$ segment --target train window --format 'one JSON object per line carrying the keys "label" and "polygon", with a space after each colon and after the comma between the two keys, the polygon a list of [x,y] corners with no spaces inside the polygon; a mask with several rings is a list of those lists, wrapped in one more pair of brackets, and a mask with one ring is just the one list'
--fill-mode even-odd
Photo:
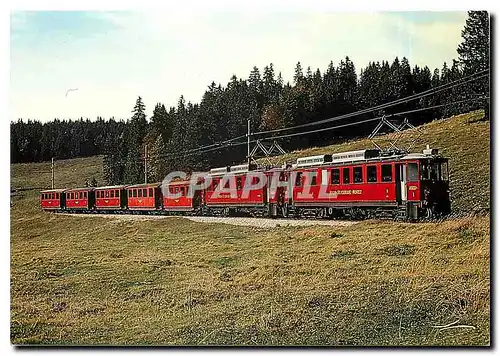
{"label": "train window", "polygon": [[354,167],[353,169],[354,179],[354,183],[362,183],[363,181],[363,174],[362,167]]}
{"label": "train window", "polygon": [[388,164],[389,165],[382,165],[382,181],[385,182],[392,182],[392,165]]}
{"label": "train window", "polygon": [[415,163],[409,163],[408,166],[408,180],[409,182],[413,182],[418,181],[418,165]]}
{"label": "train window", "polygon": [[299,187],[302,186],[302,178],[303,172],[298,172],[296,176],[295,186]]}
{"label": "train window", "polygon": [[442,164],[441,162],[441,180],[448,181],[449,179],[448,163],[447,162],[443,162]]}
{"label": "train window", "polygon": [[421,165],[420,169],[421,177],[422,180],[426,180],[429,179],[429,173],[428,164],[426,162],[422,162]]}
{"label": "train window", "polygon": [[110,198],[114,198],[114,191],[113,189],[110,193]]}
{"label": "train window", "polygon": [[83,192],[79,192],[79,199],[83,199]]}
{"label": "train window", "polygon": [[136,198],[137,196],[137,189],[133,189],[132,191],[133,193],[133,197]]}
{"label": "train window", "polygon": [[143,188],[143,197],[147,197],[148,196],[147,193],[147,188]]}
{"label": "train window", "polygon": [[330,184],[340,184],[340,170],[338,169],[332,169],[331,173]]}
{"label": "train window", "polygon": [[175,187],[175,193],[179,193],[179,187]]}
{"label": "train window", "polygon": [[367,181],[370,182],[377,182],[377,166],[367,166]]}
{"label": "train window", "polygon": [[180,187],[181,196],[185,196],[185,187]]}
{"label": "train window", "polygon": [[345,184],[349,184],[350,182],[350,169],[348,168],[343,168],[343,183]]}
{"label": "train window", "polygon": [[84,192],[84,199],[87,199],[87,192]]}
{"label": "train window", "polygon": [[143,195],[142,194],[142,189],[138,189],[138,196],[140,199]]}
{"label": "train window", "polygon": [[154,193],[153,188],[149,188],[149,196],[152,197],[154,196]]}
{"label": "train window", "polygon": [[241,190],[242,186],[242,177],[237,177],[236,184],[237,190]]}
{"label": "train window", "polygon": [[312,173],[315,175],[312,175],[311,180],[311,186],[313,186],[317,185],[317,178],[315,172]]}

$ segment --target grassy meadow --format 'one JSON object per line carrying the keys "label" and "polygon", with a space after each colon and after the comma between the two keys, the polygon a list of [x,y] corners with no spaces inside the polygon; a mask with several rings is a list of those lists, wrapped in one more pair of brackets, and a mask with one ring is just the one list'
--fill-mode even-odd
{"label": "grassy meadow", "polygon": [[[145,221],[114,219],[101,217],[57,215],[43,212],[38,208],[38,190],[22,190],[12,196],[11,219],[11,342],[15,344],[72,345],[259,345],[382,346],[483,345],[490,344],[490,216],[467,217],[436,223],[404,223],[372,220],[345,227],[322,226],[262,228],[200,223],[178,218],[158,219]],[[481,112],[426,124],[420,128],[429,134],[423,142],[439,148],[451,159],[453,207],[465,210],[467,205],[489,206],[489,122],[480,121]],[[101,158],[94,157],[57,162],[57,187],[78,186],[94,176],[102,184]],[[47,188],[50,184],[50,163],[11,164],[11,188]],[[362,141],[337,146],[334,150],[354,149],[362,146]],[[305,155],[319,153],[319,148],[306,151]],[[452,327],[439,328],[452,322]]]}

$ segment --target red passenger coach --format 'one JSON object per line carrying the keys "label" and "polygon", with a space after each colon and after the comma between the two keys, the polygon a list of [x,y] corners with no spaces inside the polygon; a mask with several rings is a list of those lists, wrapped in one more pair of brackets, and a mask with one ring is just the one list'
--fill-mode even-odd
{"label": "red passenger coach", "polygon": [[142,184],[127,186],[126,188],[128,199],[128,210],[161,210],[162,200],[161,190],[160,187],[161,183],[149,183],[147,184]]}
{"label": "red passenger coach", "polygon": [[169,183],[167,187],[169,194],[163,194],[163,209],[166,211],[194,211],[200,208],[202,204],[202,193],[200,189],[193,189],[193,192],[190,197],[189,194],[190,180],[177,180]]}
{"label": "red passenger coach", "polygon": [[123,210],[127,208],[127,193],[125,185],[118,185],[116,186],[112,186],[102,187],[96,188],[95,194],[96,198],[96,202],[95,205],[97,210]]}
{"label": "red passenger coach", "polygon": [[40,192],[40,204],[43,210],[59,210],[65,208],[65,189],[54,189],[52,190],[46,190]]}
{"label": "red passenger coach", "polygon": [[66,201],[66,210],[90,210],[94,209],[95,203],[95,193],[94,188],[90,188],[81,188],[69,189],[65,191]]}
{"label": "red passenger coach", "polygon": [[[236,166],[217,168],[211,170],[209,174],[212,182],[205,192],[205,203],[208,208],[219,208],[224,207],[227,213],[229,208],[233,211],[242,210],[240,211],[260,210],[267,205],[267,194],[268,194],[266,173],[262,171],[256,171],[252,175],[252,171],[255,167],[252,165],[245,164]],[[250,187],[256,186],[258,180],[257,173],[260,173],[261,177],[265,181],[262,187],[253,189],[244,189],[246,185]],[[251,178],[252,182],[246,182]]]}

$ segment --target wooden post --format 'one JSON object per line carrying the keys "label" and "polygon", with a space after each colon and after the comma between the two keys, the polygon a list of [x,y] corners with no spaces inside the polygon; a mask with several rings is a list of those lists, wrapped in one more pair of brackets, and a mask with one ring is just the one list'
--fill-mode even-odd
{"label": "wooden post", "polygon": [[54,159],[52,156],[51,163],[51,186],[53,190],[54,188]]}
{"label": "wooden post", "polygon": [[146,184],[147,182],[147,144],[145,144],[145,148],[144,161],[144,178]]}

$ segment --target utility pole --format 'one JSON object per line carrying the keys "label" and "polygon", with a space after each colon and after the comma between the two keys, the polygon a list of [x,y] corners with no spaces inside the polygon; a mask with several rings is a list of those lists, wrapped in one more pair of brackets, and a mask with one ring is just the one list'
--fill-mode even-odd
{"label": "utility pole", "polygon": [[144,178],[146,184],[147,182],[147,144],[145,144],[145,148],[144,161]]}
{"label": "utility pole", "polygon": [[53,190],[54,188],[54,159],[52,156],[51,163],[51,184]]}
{"label": "utility pole", "polygon": [[247,137],[247,154],[248,164],[249,166],[251,162],[250,151],[250,143],[251,127],[250,116],[247,121],[248,126]]}

